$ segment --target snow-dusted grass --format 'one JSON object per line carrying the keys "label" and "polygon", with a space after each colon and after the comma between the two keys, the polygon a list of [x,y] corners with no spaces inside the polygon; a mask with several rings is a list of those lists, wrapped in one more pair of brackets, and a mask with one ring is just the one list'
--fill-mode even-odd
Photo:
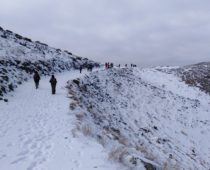
{"label": "snow-dusted grass", "polygon": [[68,84],[69,92],[79,102],[74,109],[75,114],[80,113],[85,113],[78,122],[78,126],[81,127],[87,123],[94,131],[94,138],[99,141],[103,141],[103,146],[110,151],[109,158],[121,162],[128,167],[140,169],[144,166],[147,169],[153,167],[165,169],[208,169],[210,166],[209,162],[210,156],[210,146],[209,142],[210,136],[209,100],[210,96],[202,92],[197,88],[188,86],[177,77],[172,74],[166,73],[157,69],[137,69],[115,68],[96,72],[79,80],[79,84],[70,81]]}

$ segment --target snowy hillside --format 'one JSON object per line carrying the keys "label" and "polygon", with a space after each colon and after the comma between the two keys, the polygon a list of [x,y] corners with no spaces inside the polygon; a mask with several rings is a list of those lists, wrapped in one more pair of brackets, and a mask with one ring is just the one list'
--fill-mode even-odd
{"label": "snowy hillside", "polygon": [[180,68],[176,71],[178,71],[178,75],[188,84],[192,86],[195,86],[201,89],[201,90],[210,94],[210,85],[209,87],[210,79],[210,62],[203,62],[198,64],[187,66]]}
{"label": "snowy hillside", "polygon": [[12,91],[20,84],[24,81],[31,77],[31,74],[35,71],[33,70],[38,70],[40,74],[47,75],[56,72],[61,72],[65,70],[70,70],[79,68],[80,65],[86,66],[89,64],[97,65],[98,64],[85,58],[82,58],[74,55],[70,52],[57,49],[50,47],[46,44],[44,44],[38,41],[34,42],[28,38],[23,37],[8,30],[5,30],[0,27],[0,100],[2,100],[5,93]]}
{"label": "snowy hillside", "polygon": [[[76,56],[69,52],[53,48],[38,41],[34,42],[26,38],[0,27],[0,158],[0,169],[9,170],[23,169],[32,170],[38,169],[63,170],[91,170],[95,169],[104,170],[145,170],[160,170],[189,169],[210,170],[210,95],[210,75],[210,63],[203,63],[182,67],[160,67],[144,69],[134,68],[113,68],[106,70],[99,70],[88,74],[85,70],[81,75],[77,69],[81,66],[98,65],[98,63]],[[58,82],[56,95],[52,96],[50,92],[49,77],[54,72]],[[39,89],[35,90],[32,78],[33,71],[37,69],[42,76]],[[6,93],[13,91],[18,87],[12,95],[5,98]],[[23,84],[26,79],[30,81]]]}
{"label": "snowy hillside", "polygon": [[210,79],[210,62],[203,62],[198,64],[183,66],[185,67],[172,67],[174,68],[168,67],[162,67],[156,68],[160,71],[168,73],[172,73],[176,75],[182,79],[187,84],[191,86],[197,87],[201,90],[209,94],[210,94],[210,85],[209,87]]}
{"label": "snowy hillside", "polygon": [[210,96],[201,91],[196,87],[189,86],[182,81],[182,79],[172,74],[176,68],[170,68],[168,67],[165,72],[163,68],[145,69],[139,69],[117,68],[106,70],[98,71],[88,76],[68,82],[69,96],[71,99],[70,109],[74,112],[77,119],[77,127],[75,130],[82,132],[85,136],[90,136],[94,138],[109,151],[109,159],[121,162],[124,166],[136,169],[163,169],[167,170],[178,169],[194,169],[205,170],[210,169],[210,145],[209,141],[210,137],[210,103]]}
{"label": "snowy hillside", "polygon": [[[52,96],[50,88],[49,79],[51,77],[46,76],[41,79],[40,86],[38,90],[34,88],[34,84],[33,80],[29,80],[16,89],[13,96],[8,96],[9,102],[0,101],[0,170],[97,170],[117,170],[122,169],[121,166],[108,161],[107,156],[107,151],[102,146],[92,139],[87,139],[78,133],[74,132],[75,124],[75,116],[69,110],[69,100],[65,86],[67,80],[77,78],[84,75],[76,71],[69,71],[55,75],[58,81],[56,95]],[[86,71],[84,74],[88,74]]]}

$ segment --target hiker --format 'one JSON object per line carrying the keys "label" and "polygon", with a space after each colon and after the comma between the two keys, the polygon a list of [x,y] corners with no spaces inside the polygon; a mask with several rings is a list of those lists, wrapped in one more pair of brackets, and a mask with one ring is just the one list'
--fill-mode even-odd
{"label": "hiker", "polygon": [[108,63],[105,63],[105,69],[109,68],[108,67]]}
{"label": "hiker", "polygon": [[57,81],[54,75],[52,75],[50,81],[49,82],[51,83],[52,93],[53,94],[57,93],[56,92],[56,87]]}
{"label": "hiker", "polygon": [[93,66],[94,65],[90,64],[88,66],[88,71],[92,72]]}
{"label": "hiker", "polygon": [[110,67],[110,63],[108,61],[107,65],[107,69],[111,68]]}
{"label": "hiker", "polygon": [[80,67],[79,70],[80,68],[80,73],[82,73],[82,66],[80,66]]}
{"label": "hiker", "polygon": [[37,71],[36,70],[33,77],[34,79],[36,89],[38,89],[39,85],[40,77]]}

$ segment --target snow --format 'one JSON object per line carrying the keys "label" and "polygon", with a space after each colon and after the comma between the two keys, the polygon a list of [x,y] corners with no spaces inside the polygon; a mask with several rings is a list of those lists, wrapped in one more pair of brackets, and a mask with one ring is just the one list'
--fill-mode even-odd
{"label": "snow", "polygon": [[[59,169],[66,170],[89,170],[93,169],[106,170],[116,170],[120,169],[124,170],[143,170],[147,166],[158,169],[194,169],[205,170],[210,168],[210,147],[209,143],[210,135],[210,113],[209,106],[210,96],[197,88],[188,86],[178,77],[171,72],[163,71],[163,69],[167,70],[174,69],[169,67],[147,68],[143,69],[135,68],[116,68],[105,70],[98,70],[90,74],[86,72],[79,74],[79,71],[74,71],[57,74],[54,74],[58,81],[57,94],[52,96],[48,76],[41,78],[40,87],[37,91],[33,81],[31,80],[21,85],[13,92],[6,95],[10,102],[0,101],[0,169],[7,170],[14,170],[18,169],[25,170],[55,170]],[[79,84],[73,80],[77,79]]]}
{"label": "snow", "polygon": [[115,170],[120,169],[120,165],[115,164],[108,160],[106,150],[92,138],[87,138],[80,134],[72,133],[75,128],[75,117],[69,109],[69,106],[71,99],[67,97],[67,92],[65,86],[67,81],[82,76],[87,73],[80,74],[76,71],[72,71],[54,75],[56,76],[58,82],[56,95],[52,95],[49,82],[49,77],[42,77],[40,83],[40,88],[36,91],[33,80],[31,80],[18,87],[15,92],[10,93],[9,102],[0,102],[0,169],[5,170],[15,170],[19,169],[24,170],[56,170],[60,169],[65,170],[89,170],[93,169],[108,170],[106,169]]}
{"label": "snow", "polygon": [[173,74],[163,72],[155,68],[144,69],[114,68],[112,69],[99,71],[94,73],[87,77],[81,77],[79,86],[73,82],[68,83],[69,92],[74,96],[74,100],[78,102],[77,107],[73,109],[76,115],[83,113],[83,117],[78,120],[78,125],[82,130],[82,127],[88,125],[93,132],[90,136],[97,140],[101,140],[104,147],[111,153],[119,152],[118,156],[116,160],[122,163],[126,166],[138,169],[142,168],[142,162],[151,163],[153,167],[167,169],[194,169],[205,170],[210,168],[210,146],[209,142],[210,136],[210,113],[209,106],[210,96],[199,90],[199,88],[188,86],[178,77]]}
{"label": "snow", "polygon": [[[156,69],[148,69],[146,68],[142,70],[135,70],[135,74],[141,76],[142,80],[155,86],[159,88],[163,88],[165,90],[170,91],[178,95],[188,98],[195,99],[199,96],[199,98],[204,97],[202,100],[204,102],[209,100],[209,96],[207,95],[203,95],[203,91],[202,93],[198,88],[194,87],[188,88],[190,87],[186,84],[180,79],[172,74],[167,74],[163,72],[159,71],[155,68]],[[167,69],[171,69],[170,68],[169,66]],[[174,69],[174,67],[171,68],[172,69]]]}

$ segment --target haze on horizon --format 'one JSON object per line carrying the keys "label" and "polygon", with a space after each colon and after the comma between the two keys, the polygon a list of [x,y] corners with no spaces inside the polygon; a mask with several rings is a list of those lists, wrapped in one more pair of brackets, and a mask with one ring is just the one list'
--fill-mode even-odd
{"label": "haze on horizon", "polygon": [[167,65],[185,65],[205,61],[209,61],[210,49],[210,10],[209,12],[210,1],[206,0],[201,1],[193,0],[134,0],[130,1],[126,0],[79,0],[75,1],[71,0],[14,0],[0,0],[1,5],[0,16],[0,26],[22,35],[48,44],[54,47],[73,52],[75,54],[102,62],[110,61],[116,63],[133,63],[142,66]]}

